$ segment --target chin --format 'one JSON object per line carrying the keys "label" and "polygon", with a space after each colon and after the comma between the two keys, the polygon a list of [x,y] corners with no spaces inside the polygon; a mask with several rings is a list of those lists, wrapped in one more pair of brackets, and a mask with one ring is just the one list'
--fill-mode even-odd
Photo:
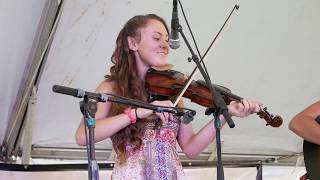
{"label": "chin", "polygon": [[163,67],[167,65],[162,63],[160,64],[161,63],[152,65],[154,67]]}
{"label": "chin", "polygon": [[153,64],[153,66],[160,66],[158,67],[165,66],[167,63],[167,61],[163,59],[158,59],[160,60],[156,60]]}

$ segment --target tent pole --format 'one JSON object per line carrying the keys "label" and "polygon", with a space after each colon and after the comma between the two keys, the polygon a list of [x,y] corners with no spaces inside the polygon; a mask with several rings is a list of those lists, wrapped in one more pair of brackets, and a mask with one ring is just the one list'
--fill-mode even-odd
{"label": "tent pole", "polygon": [[37,88],[33,87],[32,94],[29,99],[26,117],[24,121],[23,131],[22,150],[22,155],[21,164],[30,164],[31,153],[32,141],[33,130],[33,126],[32,126],[35,113],[36,109],[36,103],[37,99],[36,94],[36,89]]}

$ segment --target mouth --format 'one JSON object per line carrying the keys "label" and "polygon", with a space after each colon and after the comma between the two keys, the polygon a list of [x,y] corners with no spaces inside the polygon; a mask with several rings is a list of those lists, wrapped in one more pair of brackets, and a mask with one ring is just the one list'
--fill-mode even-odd
{"label": "mouth", "polygon": [[157,52],[158,54],[163,55],[167,55],[169,53],[165,52]]}

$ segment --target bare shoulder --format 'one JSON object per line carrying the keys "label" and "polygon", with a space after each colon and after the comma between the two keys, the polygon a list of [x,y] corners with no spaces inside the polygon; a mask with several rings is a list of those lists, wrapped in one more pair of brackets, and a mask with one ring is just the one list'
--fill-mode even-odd
{"label": "bare shoulder", "polygon": [[[95,115],[95,118],[98,119],[105,118],[109,116],[109,112],[111,107],[111,104],[108,100],[107,102],[99,103],[98,104],[98,109]],[[114,91],[114,82],[109,80],[103,80],[98,86],[95,91],[97,93],[108,93],[112,94]]]}
{"label": "bare shoulder", "polygon": [[115,83],[113,81],[109,80],[103,80],[98,86],[95,91],[99,93],[113,93],[114,91],[114,85]]}
{"label": "bare shoulder", "polygon": [[318,101],[314,103],[313,106],[318,109],[319,109],[320,112],[320,101]]}
{"label": "bare shoulder", "polygon": [[310,116],[315,118],[316,117],[320,115],[320,101],[318,101],[314,103],[301,112],[304,115]]}
{"label": "bare shoulder", "polygon": [[314,103],[307,108],[308,109],[313,109],[315,111],[319,111],[320,113],[320,101],[318,101]]}

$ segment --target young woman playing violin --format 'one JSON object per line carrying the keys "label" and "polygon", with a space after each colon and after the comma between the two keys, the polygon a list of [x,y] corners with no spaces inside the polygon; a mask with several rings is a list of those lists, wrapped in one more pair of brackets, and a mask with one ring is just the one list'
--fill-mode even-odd
{"label": "young woman playing violin", "polygon": [[[194,133],[191,124],[186,124],[180,123],[180,118],[169,113],[154,113],[152,110],[140,108],[132,108],[124,105],[107,102],[98,104],[98,109],[96,114],[95,139],[96,142],[103,140],[110,137],[112,141],[114,149],[117,155],[115,166],[113,170],[112,179],[184,179],[184,174],[175,145],[178,143],[184,153],[190,158],[194,158],[198,155],[214,140],[215,134],[214,122],[210,120],[199,132]],[[163,19],[156,15],[152,14],[135,16],[126,23],[118,35],[116,42],[116,47],[112,55],[111,60],[114,65],[110,69],[110,75],[107,75],[105,80],[100,83],[96,90],[99,93],[109,93],[140,100],[147,102],[148,93],[145,90],[145,78],[147,70],[152,66],[160,67],[166,65],[169,52],[168,39],[168,28]],[[243,100],[239,102],[231,102],[228,106],[228,111],[232,116],[245,117],[253,113],[259,112],[262,104],[258,102],[249,100]],[[76,132],[76,142],[80,145],[85,145],[85,134],[83,121],[82,120]],[[165,106],[173,106],[172,102],[168,100],[162,101],[154,101],[150,104]],[[163,125],[159,128],[155,128],[156,121],[160,121]],[[225,121],[222,116],[221,120],[224,125]]]}

